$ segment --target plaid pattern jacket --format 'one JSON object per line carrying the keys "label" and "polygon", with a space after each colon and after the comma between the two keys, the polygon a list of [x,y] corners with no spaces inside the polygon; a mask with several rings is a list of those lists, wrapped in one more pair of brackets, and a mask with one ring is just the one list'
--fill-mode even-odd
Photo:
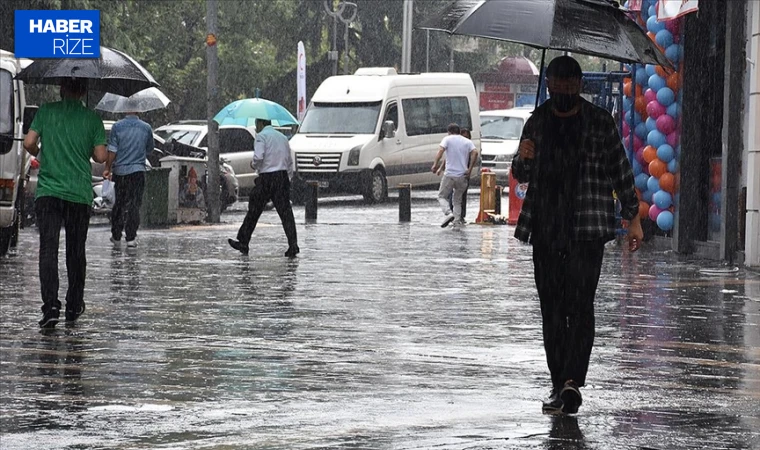
{"label": "plaid pattern jacket", "polygon": [[[611,240],[615,235],[615,204],[613,194],[614,189],[622,206],[621,217],[630,221],[638,212],[639,202],[636,194],[632,169],[624,149],[613,118],[608,112],[582,99],[581,111],[582,117],[581,161],[579,165],[578,184],[575,193],[573,239],[581,241],[598,239]],[[542,136],[546,122],[552,112],[550,100],[537,108],[524,126],[521,139],[531,139],[535,144],[536,154],[533,160],[522,160],[518,153],[513,159],[512,174],[520,182],[529,182],[528,188],[516,228],[515,238],[530,243],[533,227],[539,225],[533,223],[532,205],[539,185],[553,182],[544,178],[539,170],[541,154]]]}

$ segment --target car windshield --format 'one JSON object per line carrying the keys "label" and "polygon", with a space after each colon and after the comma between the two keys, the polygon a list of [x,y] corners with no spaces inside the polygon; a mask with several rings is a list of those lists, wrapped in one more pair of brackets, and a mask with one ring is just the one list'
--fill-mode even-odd
{"label": "car windshield", "polygon": [[315,103],[310,106],[299,130],[300,134],[374,134],[382,102],[372,102],[370,103]]}
{"label": "car windshield", "polygon": [[522,118],[498,116],[481,116],[481,135],[483,139],[491,139],[516,140],[520,138],[524,122]]}
{"label": "car windshield", "polygon": [[0,133],[5,134],[13,134],[13,94],[12,75],[6,70],[0,70]]}
{"label": "car windshield", "polygon": [[163,139],[167,143],[171,141],[177,141],[183,144],[191,145],[195,142],[197,137],[200,133],[199,131],[189,130],[165,129],[161,130],[156,130],[156,134]]}

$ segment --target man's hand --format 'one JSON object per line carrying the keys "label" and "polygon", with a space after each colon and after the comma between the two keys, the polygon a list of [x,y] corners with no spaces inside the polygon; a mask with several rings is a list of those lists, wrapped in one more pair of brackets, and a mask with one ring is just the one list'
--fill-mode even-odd
{"label": "man's hand", "polygon": [[529,139],[525,139],[520,142],[519,149],[519,155],[521,159],[525,160],[529,160],[535,158],[535,145],[533,141]]}
{"label": "man's hand", "polygon": [[102,175],[104,179],[108,179],[110,180],[112,175],[110,170],[109,169],[105,169]]}
{"label": "man's hand", "polygon": [[434,163],[431,168],[431,172],[436,173],[438,172],[437,164]]}
{"label": "man's hand", "polygon": [[641,225],[640,218],[637,214],[630,222],[628,226],[626,239],[628,240],[629,246],[629,251],[633,252],[637,251],[640,247],[643,239],[643,231]]}

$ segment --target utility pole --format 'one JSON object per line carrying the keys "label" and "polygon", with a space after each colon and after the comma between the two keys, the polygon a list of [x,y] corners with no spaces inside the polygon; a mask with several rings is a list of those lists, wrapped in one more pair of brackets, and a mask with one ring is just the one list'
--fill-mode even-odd
{"label": "utility pole", "polygon": [[403,18],[402,41],[402,52],[401,71],[404,73],[411,73],[411,54],[412,42],[413,20],[413,0],[404,0],[403,7]]}
{"label": "utility pole", "polygon": [[332,45],[331,51],[328,54],[328,59],[333,62],[332,67],[332,74],[333,76],[337,75],[338,65],[337,36],[337,26],[338,18],[342,16],[343,11],[346,5],[342,2],[338,3],[337,9],[333,11],[334,0],[324,0],[323,4],[327,14],[333,18]]}
{"label": "utility pole", "polygon": [[426,30],[426,72],[430,71],[429,67],[430,57],[430,29]]}
{"label": "utility pole", "polygon": [[353,11],[350,16],[351,17],[345,18],[341,15],[338,17],[345,26],[344,39],[344,62],[343,73],[348,75],[349,71],[349,54],[348,39],[349,35],[348,30],[349,30],[349,26],[354,20],[356,16],[358,11],[358,7],[355,3],[349,2],[340,2],[344,6],[353,7]]}
{"label": "utility pole", "polygon": [[207,113],[208,135],[207,170],[208,175],[206,189],[207,193],[208,223],[220,223],[220,182],[218,126],[213,117],[218,111],[217,101],[218,93],[217,79],[218,69],[218,56],[216,43],[218,0],[206,0],[207,12],[207,35],[206,39],[207,49]]}

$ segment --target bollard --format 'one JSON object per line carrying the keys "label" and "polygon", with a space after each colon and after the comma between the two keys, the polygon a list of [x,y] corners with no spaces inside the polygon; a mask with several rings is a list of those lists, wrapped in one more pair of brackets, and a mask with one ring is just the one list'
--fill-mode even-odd
{"label": "bollard", "polygon": [[399,222],[411,222],[411,184],[407,183],[403,183],[398,185],[399,193]]}
{"label": "bollard", "polygon": [[479,212],[475,223],[484,223],[488,221],[488,212],[494,212],[495,208],[495,192],[496,180],[494,172],[488,172],[484,171],[481,175],[481,183],[480,206]]}
{"label": "bollard", "polygon": [[305,221],[308,223],[313,223],[317,221],[318,201],[318,195],[319,187],[318,182],[314,181],[310,181],[306,183],[305,196]]}
{"label": "bollard", "polygon": [[501,207],[503,191],[503,187],[499,185],[497,185],[495,189],[495,215],[501,215]]}

